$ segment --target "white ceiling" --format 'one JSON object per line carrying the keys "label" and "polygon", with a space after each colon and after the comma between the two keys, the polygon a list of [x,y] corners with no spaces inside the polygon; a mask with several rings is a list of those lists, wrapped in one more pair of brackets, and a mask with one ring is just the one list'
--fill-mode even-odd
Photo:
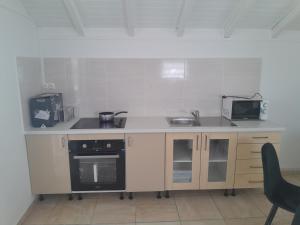
{"label": "white ceiling", "polygon": [[75,30],[81,30],[80,34],[84,36],[84,29],[93,28],[126,28],[129,34],[134,34],[134,28],[167,28],[177,30],[181,28],[182,32],[177,32],[178,36],[182,34],[184,29],[224,29],[228,37],[234,32],[234,29],[265,29],[274,30],[274,37],[284,30],[300,30],[300,0],[20,0],[38,27],[44,28],[53,27],[74,27]]}

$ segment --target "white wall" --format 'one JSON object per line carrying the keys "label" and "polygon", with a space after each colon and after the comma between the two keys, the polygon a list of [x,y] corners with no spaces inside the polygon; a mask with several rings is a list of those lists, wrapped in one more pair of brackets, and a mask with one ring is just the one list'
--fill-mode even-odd
{"label": "white wall", "polygon": [[15,225],[32,202],[33,198],[31,194],[26,153],[23,131],[17,77],[16,56],[38,56],[36,30],[32,23],[28,20],[24,11],[18,1],[10,0],[6,3],[0,0],[0,100],[1,104],[0,117],[0,138],[1,142],[0,153],[0,175],[1,179],[0,192],[0,225]]}
{"label": "white wall", "polygon": [[285,126],[287,130],[283,136],[281,156],[281,163],[283,168],[288,169],[300,169],[300,150],[298,142],[300,139],[300,104],[297,98],[300,94],[300,90],[299,86],[300,82],[300,65],[299,61],[300,49],[300,39],[299,34],[283,35],[281,39],[273,40],[270,37],[270,33],[265,31],[237,31],[233,39],[223,39],[218,31],[196,32],[187,32],[183,38],[177,38],[173,32],[145,31],[137,31],[137,36],[133,38],[129,38],[119,35],[102,34],[90,35],[86,38],[77,38],[69,34],[60,35],[62,33],[46,30],[41,30],[40,33],[42,55],[46,57],[87,57],[110,58],[189,58],[240,57],[256,57],[262,59],[262,73],[261,90],[263,95],[270,100],[270,120],[277,122]]}

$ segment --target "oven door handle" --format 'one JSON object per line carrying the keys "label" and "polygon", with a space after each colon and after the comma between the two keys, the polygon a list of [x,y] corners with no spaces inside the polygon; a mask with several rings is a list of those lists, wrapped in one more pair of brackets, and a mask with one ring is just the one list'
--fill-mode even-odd
{"label": "oven door handle", "polygon": [[92,156],[73,156],[74,159],[115,159],[119,158],[119,155],[96,155]]}

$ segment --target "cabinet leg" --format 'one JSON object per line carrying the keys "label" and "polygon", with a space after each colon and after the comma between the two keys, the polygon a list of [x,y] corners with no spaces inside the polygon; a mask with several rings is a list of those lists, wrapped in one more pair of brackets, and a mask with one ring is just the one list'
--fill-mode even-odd
{"label": "cabinet leg", "polygon": [[120,200],[123,200],[124,198],[124,193],[122,191],[120,194]]}
{"label": "cabinet leg", "polygon": [[38,197],[39,201],[44,201],[44,195],[40,194]]}
{"label": "cabinet leg", "polygon": [[73,199],[73,195],[71,194],[68,195],[68,200],[72,201]]}
{"label": "cabinet leg", "polygon": [[157,198],[160,199],[161,199],[161,192],[159,190],[157,193]]}
{"label": "cabinet leg", "polygon": [[228,189],[225,189],[224,192],[224,196],[226,196],[227,198],[228,194]]}
{"label": "cabinet leg", "polygon": [[165,191],[165,198],[170,198],[170,196],[169,191]]}
{"label": "cabinet leg", "polygon": [[231,194],[232,196],[236,196],[236,191],[233,187]]}
{"label": "cabinet leg", "polygon": [[78,194],[78,200],[82,200],[82,195],[80,194]]}
{"label": "cabinet leg", "polygon": [[133,195],[132,192],[129,192],[129,195],[128,197],[131,201],[133,199]]}

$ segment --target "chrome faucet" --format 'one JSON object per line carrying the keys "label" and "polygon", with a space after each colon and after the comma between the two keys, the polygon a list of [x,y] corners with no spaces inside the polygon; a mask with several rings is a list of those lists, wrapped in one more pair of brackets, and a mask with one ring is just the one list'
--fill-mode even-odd
{"label": "chrome faucet", "polygon": [[191,113],[194,118],[197,124],[198,122],[200,125],[200,114],[199,110],[194,110],[196,111],[192,111]]}

